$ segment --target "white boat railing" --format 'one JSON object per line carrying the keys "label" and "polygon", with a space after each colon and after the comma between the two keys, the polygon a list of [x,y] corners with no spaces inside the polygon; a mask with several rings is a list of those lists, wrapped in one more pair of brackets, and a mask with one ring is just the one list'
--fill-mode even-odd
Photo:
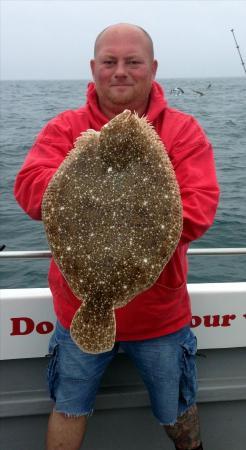
{"label": "white boat railing", "polygon": [[[246,255],[246,247],[236,248],[193,248],[188,250],[188,255],[219,255]],[[21,251],[14,251],[4,251],[0,252],[0,258],[34,259],[41,258],[51,258],[51,251],[47,250]]]}

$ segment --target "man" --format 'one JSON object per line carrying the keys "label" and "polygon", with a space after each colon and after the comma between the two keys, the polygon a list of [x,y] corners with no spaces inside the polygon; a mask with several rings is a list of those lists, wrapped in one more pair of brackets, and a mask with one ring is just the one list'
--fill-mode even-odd
{"label": "man", "polygon": [[69,328],[72,318],[81,302],[73,295],[53,260],[50,267],[49,282],[54,300],[54,306],[58,320],[56,330],[50,342],[50,350],[53,354],[49,368],[49,379],[51,396],[56,403],[49,420],[47,439],[47,450],[75,450],[79,449],[85,433],[87,417],[92,410],[97,390],[106,367],[117,352],[119,345],[131,356],[138,368],[149,392],[153,412],[174,443],[176,448],[181,450],[202,449],[196,403],[196,377],[194,357],[196,350],[195,339],[189,327],[191,316],[190,305],[186,282],[187,270],[186,253],[190,242],[200,237],[212,224],[217,207],[219,192],[215,171],[212,148],[203,131],[194,118],[168,107],[161,88],[154,80],[158,62],[154,59],[152,39],[144,30],[134,25],[118,24],[104,29],[96,39],[94,59],[90,62],[94,83],[89,83],[86,106],[76,111],[66,111],[49,122],[39,135],[16,179],[15,194],[18,201],[25,211],[35,219],[41,219],[41,206],[43,195],[48,183],[81,132],[91,128],[98,130],[114,116],[126,109],[137,112],[139,116],[146,115],[164,143],[173,165],[180,188],[183,206],[183,232],[176,251],[153,287],[137,296],[126,306],[116,310],[116,344],[112,351],[96,355],[84,354],[72,341],[69,334]]}

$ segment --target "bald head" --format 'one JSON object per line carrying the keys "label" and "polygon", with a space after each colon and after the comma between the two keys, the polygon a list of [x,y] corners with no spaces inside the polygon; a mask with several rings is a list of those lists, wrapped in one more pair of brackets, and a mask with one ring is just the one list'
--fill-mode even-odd
{"label": "bald head", "polygon": [[154,59],[154,51],[152,38],[150,36],[144,29],[136,25],[125,23],[118,23],[120,24],[111,25],[106,28],[100,32],[95,41],[94,50],[94,57],[96,57],[98,51],[103,40],[109,36],[115,35],[117,37],[123,37],[127,34],[132,34],[137,37],[141,37],[145,40],[150,52],[151,58]]}

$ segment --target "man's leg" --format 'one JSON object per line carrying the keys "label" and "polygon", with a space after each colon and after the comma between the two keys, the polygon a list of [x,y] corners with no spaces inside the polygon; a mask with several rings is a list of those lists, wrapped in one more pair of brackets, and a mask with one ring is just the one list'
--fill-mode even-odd
{"label": "man's leg", "polygon": [[149,392],[152,410],[159,423],[163,425],[168,434],[175,444],[178,450],[201,450],[198,414],[195,404],[197,386],[195,358],[196,350],[196,339],[189,327],[185,327],[180,330],[171,334],[157,338],[142,341],[130,342],[121,342],[121,345],[134,361],[139,370]]}
{"label": "man's leg", "polygon": [[48,380],[50,395],[51,399],[55,402],[55,409],[50,416],[48,425],[47,442],[47,450],[76,450],[80,448],[85,433],[87,417],[92,414],[96,396],[104,371],[118,351],[117,345],[110,351],[96,355],[85,353],[72,341],[69,330],[64,328],[58,321],[55,331],[51,338],[49,348],[50,358],[48,368]]}
{"label": "man's leg", "polygon": [[48,424],[47,438],[46,445],[46,450],[79,450],[83,440],[85,433],[86,429],[87,417],[85,416],[71,417],[59,412],[53,411],[50,416]]}
{"label": "man's leg", "polygon": [[174,425],[165,425],[164,427],[168,435],[174,443],[177,450],[189,450],[193,449],[202,450],[202,447],[200,439],[200,430],[198,413],[196,405],[192,405],[181,417],[180,416]]}

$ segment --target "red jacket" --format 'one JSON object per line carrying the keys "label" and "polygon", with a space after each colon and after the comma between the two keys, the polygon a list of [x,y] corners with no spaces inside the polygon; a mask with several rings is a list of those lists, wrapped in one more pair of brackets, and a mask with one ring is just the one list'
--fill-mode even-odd
{"label": "red jacket", "polygon": [[[116,340],[138,340],[156,337],[176,331],[191,321],[190,303],[186,281],[188,268],[186,254],[190,242],[200,237],[212,224],[218,203],[219,189],[216,177],[212,147],[196,120],[191,116],[168,107],[162,89],[158,83],[154,82],[151,92],[147,115],[165,145],[173,165],[180,188],[183,206],[183,232],[176,251],[156,282],[150,289],[138,295],[124,307],[116,309]],[[90,128],[99,131],[108,120],[99,109],[94,83],[89,83],[86,106],[76,110],[65,111],[50,121],[39,134],[16,179],[15,186],[15,196],[22,208],[34,219],[41,220],[41,204],[43,195],[48,183],[81,132]],[[55,311],[59,321],[68,329],[73,316],[81,302],[74,296],[52,258],[49,274],[49,284],[53,295]]]}

